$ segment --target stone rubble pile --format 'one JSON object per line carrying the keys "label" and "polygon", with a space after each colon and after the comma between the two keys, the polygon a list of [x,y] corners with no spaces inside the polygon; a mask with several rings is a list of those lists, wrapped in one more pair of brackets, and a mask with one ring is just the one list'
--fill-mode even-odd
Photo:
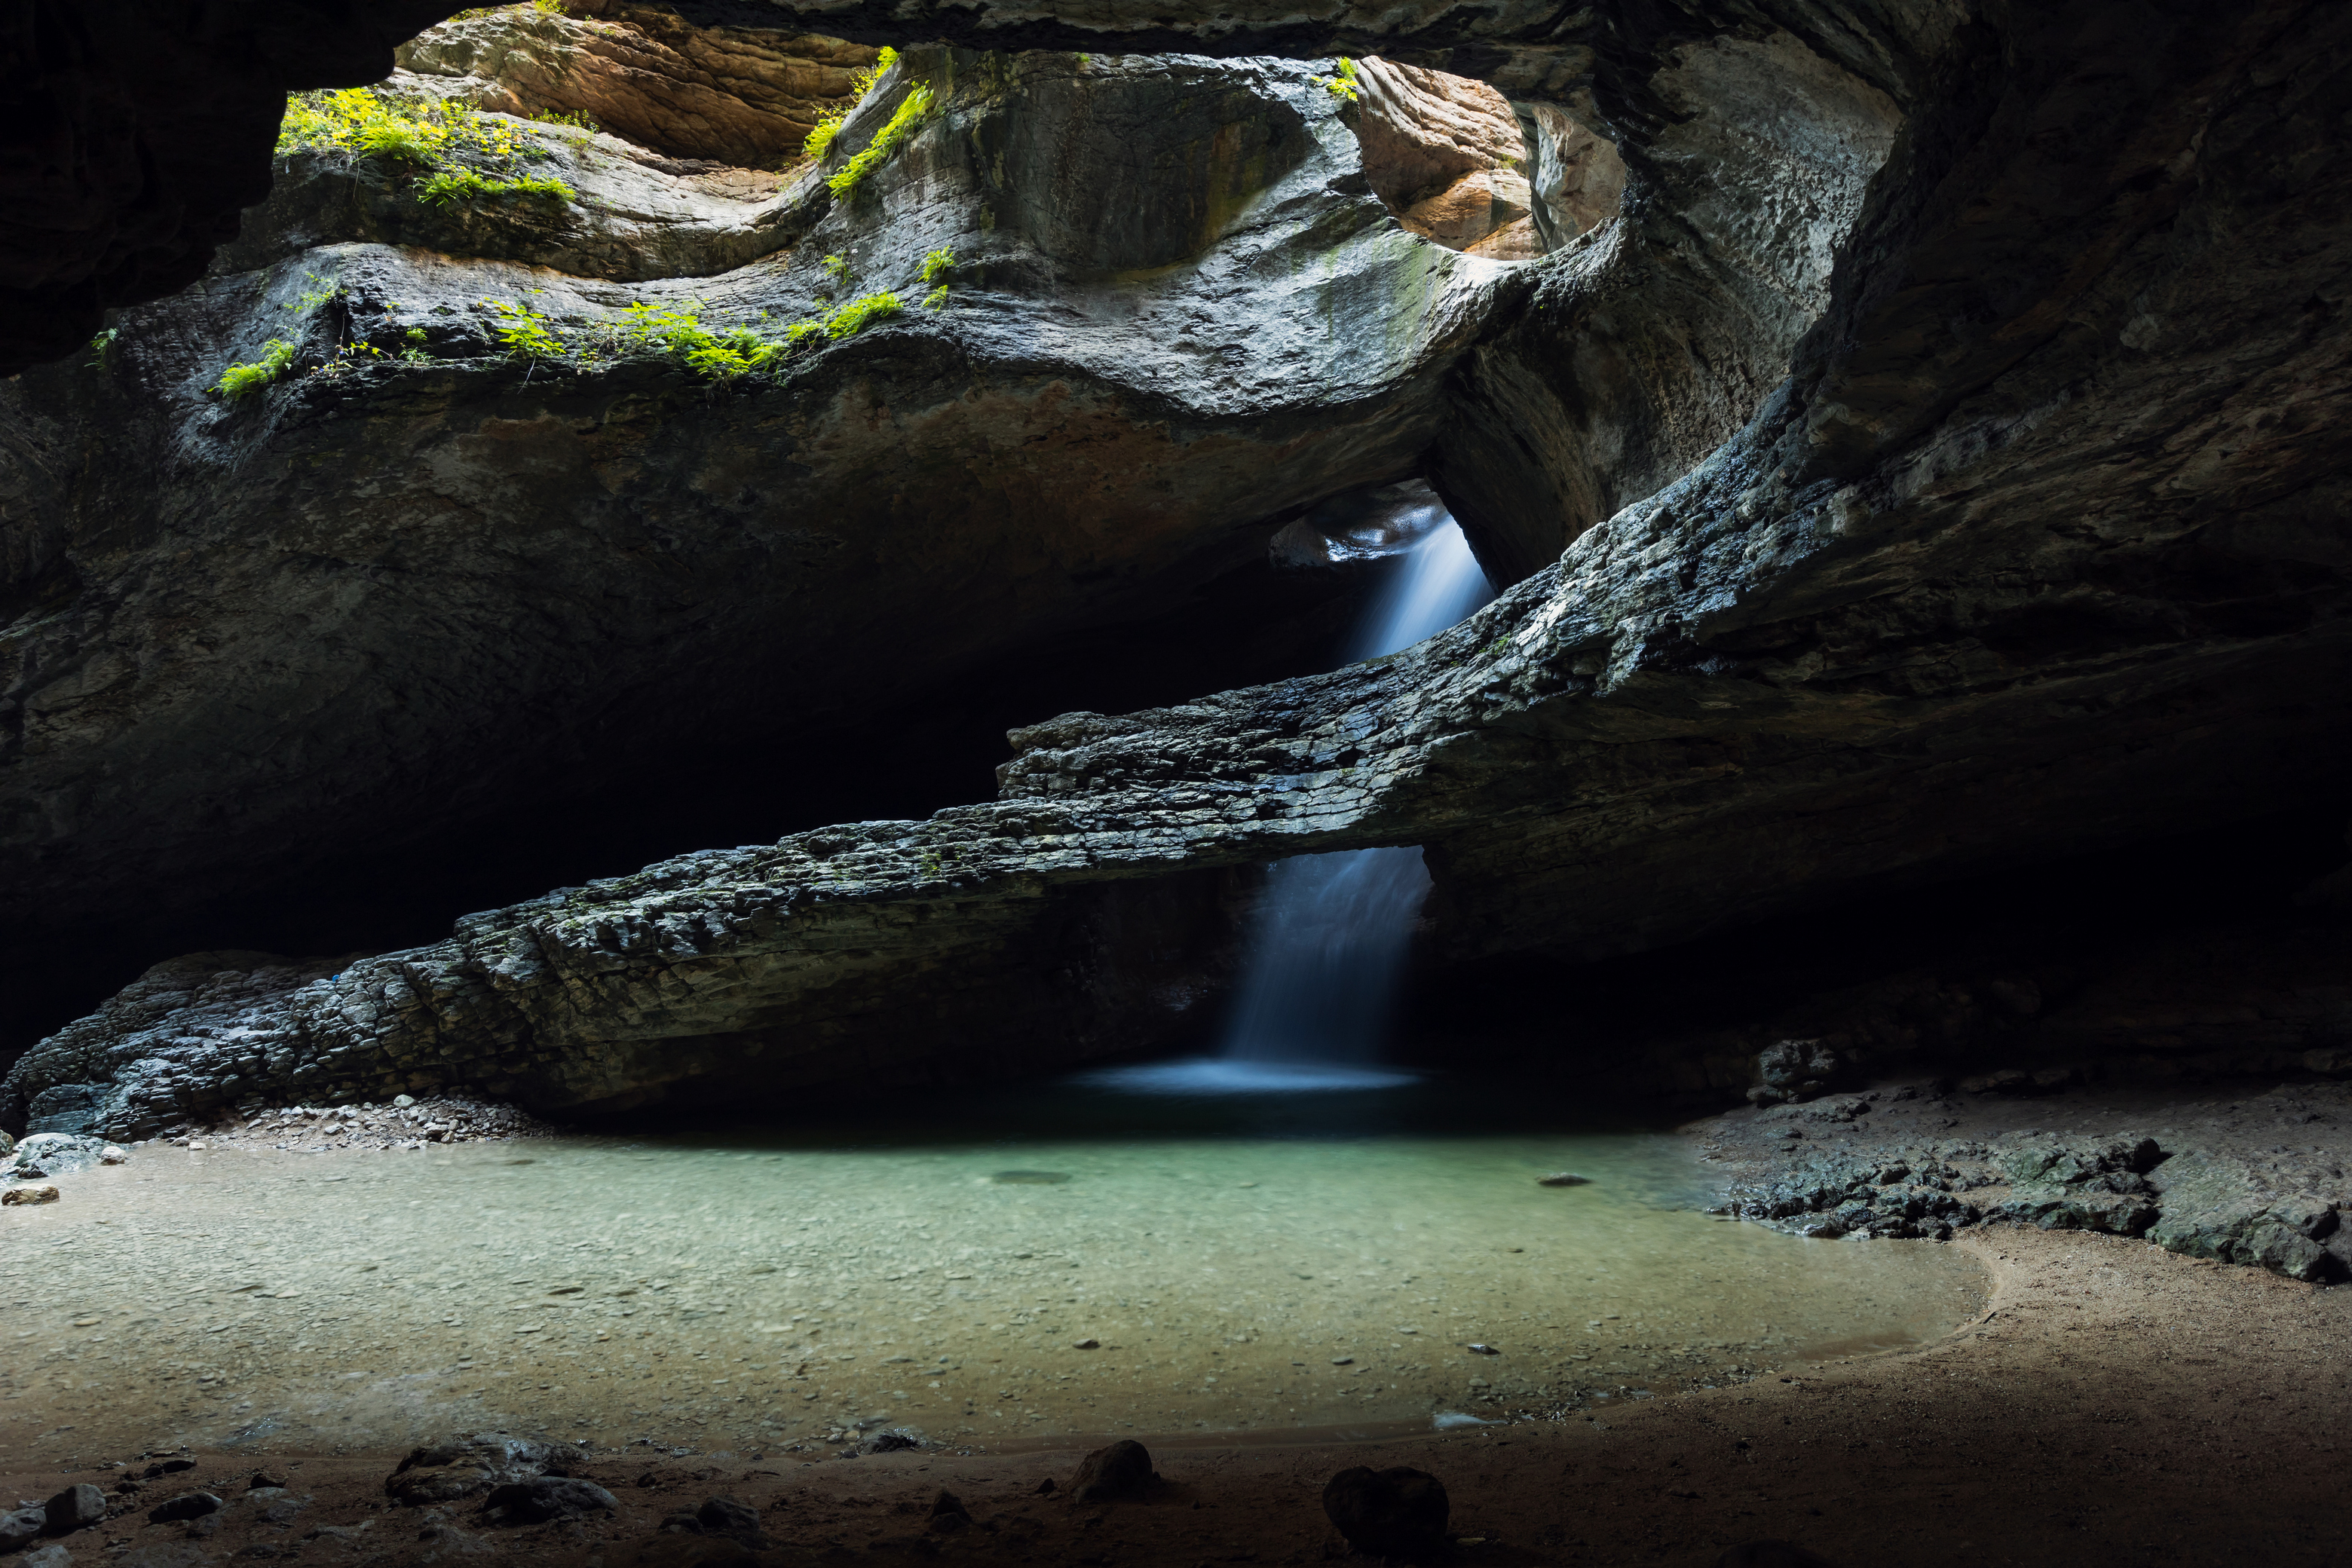
{"label": "stone rubble pile", "polygon": [[419,1098],[402,1094],[386,1102],[330,1106],[242,1107],[208,1125],[173,1128],[164,1141],[180,1147],[261,1147],[291,1152],[320,1152],[353,1150],[417,1150],[424,1146],[554,1136],[557,1127],[504,1103],[457,1094]]}

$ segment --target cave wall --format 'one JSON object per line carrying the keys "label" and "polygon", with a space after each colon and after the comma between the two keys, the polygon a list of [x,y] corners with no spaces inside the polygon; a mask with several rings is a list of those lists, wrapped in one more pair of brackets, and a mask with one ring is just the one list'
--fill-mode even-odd
{"label": "cave wall", "polygon": [[[1018,650],[1123,623],[1160,624],[1255,562],[1284,520],[1337,492],[1410,471],[1436,426],[1443,378],[1512,271],[1414,239],[1360,186],[1357,138],[1305,63],[1002,57],[916,49],[849,120],[835,154],[792,177],[692,168],[611,135],[520,122],[513,131],[575,198],[430,203],[411,175],[341,153],[293,153],[213,276],[178,296],[123,313],[106,354],[29,373],[0,389],[0,922],[23,936],[303,879],[328,857],[436,841],[528,803],[563,803],[654,755],[687,772],[760,739],[843,728]],[[777,371],[714,382],[630,329],[631,308],[663,309],[766,333],[884,288],[906,305],[878,325],[801,350]],[[923,79],[940,94],[933,121],[847,202],[824,183]],[[215,380],[275,337],[299,345],[295,372],[252,398],[219,396]],[[499,334],[525,307],[573,346],[551,359],[513,353]],[[1123,161],[1150,201],[1106,206],[1095,174]],[[935,310],[921,269],[937,249],[957,258]],[[1309,617],[1293,627],[1299,647],[1329,633]]]}
{"label": "cave wall", "polygon": [[[1014,1042],[1041,1062],[1036,1011],[1006,1001],[1017,968],[1050,969],[1085,899],[1299,852],[1423,843],[1439,877],[1444,952],[1566,966],[1776,921],[1801,923],[1834,905],[2291,807],[2339,805],[2352,764],[2346,578],[2340,171],[2352,19],[2312,5],[2166,11],[2087,5],[2023,8],[1655,7],[1581,16],[1592,116],[1624,153],[1627,215],[1525,271],[1482,318],[1435,448],[1438,478],[1506,466],[1551,490],[1566,549],[1459,629],[1392,658],[1140,713],[1064,715],[1021,730],[996,802],[683,858],[464,920],[446,942],[254,985],[207,1011],[152,988],[137,1016],[100,1014],[26,1057],[7,1082],[18,1113],[53,1103],[110,1131],[153,1127],[240,1094],[331,1096],[460,1080],[573,1107],[738,1076],[772,1090],[904,1059],[911,1020],[981,1065]],[[1596,469],[1597,437],[1575,427],[1579,345],[1618,330],[1641,351],[1622,426],[1651,445],[1619,469]],[[1710,393],[1729,429],[1675,426],[1675,376]],[[1058,1059],[1084,1059],[1120,1032],[1061,1033]],[[779,1069],[776,1043],[823,1038],[836,1048]],[[1455,51],[1491,47],[1506,9],[1469,25]],[[1881,150],[1841,171],[1834,153],[1870,126]],[[1499,501],[1475,528],[1491,551],[1514,536]],[[1139,1012],[1133,1039],[1165,1037]]]}

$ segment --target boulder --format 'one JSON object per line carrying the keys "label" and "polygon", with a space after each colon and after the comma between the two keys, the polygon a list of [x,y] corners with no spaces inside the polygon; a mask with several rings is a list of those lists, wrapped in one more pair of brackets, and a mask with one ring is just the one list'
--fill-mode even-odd
{"label": "boulder", "polygon": [[19,1552],[37,1541],[46,1529],[47,1518],[45,1510],[38,1508],[21,1508],[0,1514],[0,1555]]}
{"label": "boulder", "polygon": [[1445,1489],[1436,1478],[1415,1468],[1398,1467],[1379,1470],[1359,1466],[1339,1472],[1328,1482],[1321,1494],[1324,1510],[1330,1522],[1357,1552],[1371,1556],[1420,1560],[1444,1552],[1450,1509]]}
{"label": "boulder", "polygon": [[1139,1501],[1147,1498],[1157,1478],[1149,1451],[1138,1441],[1124,1439],[1086,1454],[1079,1463],[1070,1486],[1072,1500],[1081,1503],[1102,1501]]}
{"label": "boulder", "polygon": [[82,1483],[66,1488],[49,1499],[45,1506],[45,1531],[51,1535],[63,1534],[103,1521],[108,1507],[105,1495],[97,1486]]}

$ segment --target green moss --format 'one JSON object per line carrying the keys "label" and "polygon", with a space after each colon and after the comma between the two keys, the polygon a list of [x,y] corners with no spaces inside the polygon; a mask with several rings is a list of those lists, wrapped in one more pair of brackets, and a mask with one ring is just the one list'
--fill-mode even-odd
{"label": "green moss", "polygon": [[273,338],[267,342],[260,359],[255,362],[229,364],[213,390],[226,399],[241,399],[261,392],[279,378],[294,363],[297,353],[295,344],[288,340]]}
{"label": "green moss", "polygon": [[1316,84],[1323,88],[1336,99],[1350,103],[1359,101],[1359,80],[1356,64],[1352,58],[1340,57],[1337,58],[1335,76],[1316,78]]}

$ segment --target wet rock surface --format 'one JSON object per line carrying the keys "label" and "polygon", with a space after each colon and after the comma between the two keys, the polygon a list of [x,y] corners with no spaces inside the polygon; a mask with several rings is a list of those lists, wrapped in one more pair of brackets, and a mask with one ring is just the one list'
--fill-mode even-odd
{"label": "wet rock surface", "polygon": [[1690,1127],[1727,1181],[1722,1213],[1814,1237],[1949,1237],[1966,1226],[1999,1223],[2140,1238],[2189,1257],[2259,1267],[2296,1280],[2328,1283],[2352,1273],[2341,1214],[2352,1205],[2352,1085],[2305,1082],[2198,1091],[2086,1086],[2025,1100],[1959,1090],[1948,1081],[1901,1084],[1713,1118]]}

